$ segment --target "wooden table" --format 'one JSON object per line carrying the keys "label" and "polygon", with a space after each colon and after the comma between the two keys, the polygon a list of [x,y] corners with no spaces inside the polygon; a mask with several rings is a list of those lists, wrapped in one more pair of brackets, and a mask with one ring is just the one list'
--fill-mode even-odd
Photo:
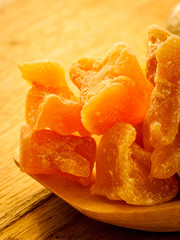
{"label": "wooden table", "polygon": [[118,239],[180,239],[180,233],[152,233],[126,229],[94,221],[82,215],[28,176],[20,172],[13,162],[13,152],[18,147],[20,126],[24,123],[24,107],[25,95],[29,85],[21,79],[17,66],[18,62],[46,59],[62,62],[66,70],[68,79],[68,68],[72,61],[82,56],[103,56],[108,49],[114,42],[123,41],[129,43],[142,63],[145,57],[147,27],[151,24],[157,24],[164,27],[169,10],[179,0],[121,0],[117,1],[103,0],[72,0],[0,0],[0,232],[0,240],[56,239],[76,239],[80,240],[95,239],[105,240]]}

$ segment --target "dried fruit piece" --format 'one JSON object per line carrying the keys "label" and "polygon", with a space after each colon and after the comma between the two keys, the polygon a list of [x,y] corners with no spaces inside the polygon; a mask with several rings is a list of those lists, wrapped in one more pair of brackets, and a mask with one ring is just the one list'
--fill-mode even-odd
{"label": "dried fruit piece", "polygon": [[99,146],[97,150],[96,163],[96,184],[91,187],[91,193],[94,195],[102,195],[112,200],[123,200],[130,204],[141,205],[152,205],[168,201],[177,195],[178,189],[178,182],[174,176],[167,179],[155,179],[150,174],[150,167],[151,163],[150,158],[150,154],[135,143],[136,131],[130,124],[124,123],[117,123],[103,135]]}
{"label": "dried fruit piece", "polygon": [[109,128],[113,126],[117,122],[124,121],[135,125],[143,121],[145,115],[148,109],[150,96],[152,90],[152,86],[146,79],[135,56],[127,44],[119,43],[114,45],[106,55],[105,59],[84,58],[73,64],[70,71],[70,76],[72,80],[80,90],[81,94],[80,97],[83,107],[81,115],[83,124],[88,131],[94,134],[103,134]]}
{"label": "dried fruit piece", "polygon": [[167,178],[173,176],[176,172],[180,172],[180,134],[178,133],[173,143],[157,149],[152,153],[151,158],[152,163],[151,170],[151,175],[154,177],[162,179]]}
{"label": "dried fruit piece", "polygon": [[38,130],[46,128],[49,128],[59,133],[64,135],[68,135],[78,131],[82,135],[90,135],[86,130],[82,124],[81,119],[81,114],[82,106],[79,102],[64,98],[60,96],[55,94],[51,94],[44,90],[36,88],[37,87],[32,87],[28,92],[26,99],[26,112],[25,114],[26,118],[26,122],[34,129]]}
{"label": "dried fruit piece", "polygon": [[148,80],[154,84],[155,74],[156,76],[157,64],[157,59],[156,54],[158,46],[169,38],[171,35],[168,31],[155,25],[153,25],[149,27],[148,34],[147,50],[146,65],[146,76]]}
{"label": "dried fruit piece", "polygon": [[172,143],[173,142],[178,131],[178,127],[180,119],[180,106],[179,102],[180,88],[179,82],[180,76],[180,38],[174,35],[169,37],[166,41],[159,45],[156,53],[158,62],[155,80],[156,85],[152,93],[150,107],[148,112],[144,121],[144,140],[145,148],[151,151],[155,148],[155,149]]}
{"label": "dried fruit piece", "polygon": [[21,72],[22,76],[25,80],[31,84],[36,84],[41,85],[47,88],[56,88],[54,89],[61,87],[68,87],[65,78],[65,72],[62,66],[60,66],[60,64],[54,62],[44,61],[42,62],[37,62],[23,63],[18,65],[19,68]]}
{"label": "dried fruit piece", "polygon": [[41,105],[44,101],[44,100],[48,94],[45,89],[41,90],[35,87],[32,87],[32,88],[28,90],[26,97],[25,112],[25,117],[26,121],[32,128],[36,128],[36,124],[39,114],[40,116],[41,110]]}
{"label": "dried fruit piece", "polygon": [[33,85],[31,89],[28,92],[26,100],[26,122],[34,129],[39,130],[45,128],[49,128],[61,134],[68,135],[78,131],[82,135],[89,135],[89,134],[82,124],[81,120],[81,116],[82,104],[78,100],[78,99],[69,88],[65,79],[65,75],[64,70],[59,64],[50,62],[35,62],[33,63],[28,63],[19,65],[22,75],[25,79]]}
{"label": "dried fruit piece", "polygon": [[69,178],[80,183],[85,186],[89,183],[93,168],[96,150],[96,145],[94,139],[90,137],[66,136],[61,135],[53,131],[47,129],[34,131],[31,129],[29,125],[24,125],[21,129],[20,159],[20,164],[21,170],[29,174],[57,174],[64,175]]}

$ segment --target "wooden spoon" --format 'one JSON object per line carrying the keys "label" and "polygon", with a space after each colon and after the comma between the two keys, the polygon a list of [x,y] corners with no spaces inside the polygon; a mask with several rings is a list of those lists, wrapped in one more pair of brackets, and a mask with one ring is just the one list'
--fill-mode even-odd
{"label": "wooden spoon", "polygon": [[[152,231],[167,232],[180,231],[180,195],[171,201],[166,203],[153,206],[136,206],[127,204],[122,201],[111,201],[103,197],[92,196],[89,191],[89,187],[84,187],[72,181],[61,176],[49,175],[30,175],[32,177],[47,188],[80,212],[85,215],[93,219],[103,222],[123,227],[141,230]],[[15,162],[19,167],[19,163],[18,161],[19,157],[17,152],[14,157]]]}

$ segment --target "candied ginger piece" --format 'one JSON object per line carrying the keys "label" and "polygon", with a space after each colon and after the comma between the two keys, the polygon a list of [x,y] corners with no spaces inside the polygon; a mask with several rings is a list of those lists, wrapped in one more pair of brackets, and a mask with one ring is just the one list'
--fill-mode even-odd
{"label": "candied ginger piece", "polygon": [[153,86],[149,83],[145,77],[136,57],[135,56],[128,45],[124,43],[117,43],[111,48],[104,59],[99,58],[95,59],[91,58],[83,58],[71,66],[70,72],[70,76],[72,80],[80,90],[80,98],[83,105],[81,116],[82,116],[82,122],[86,129],[93,134],[100,135],[105,132],[117,122],[123,121],[128,122],[134,125],[142,122],[148,109],[149,105],[150,96]]}
{"label": "candied ginger piece", "polygon": [[89,137],[69,136],[64,136],[57,133],[51,130],[46,129],[33,131],[29,125],[25,125],[21,127],[20,150],[20,166],[21,170],[29,174],[51,174],[64,175],[69,178],[73,180],[78,182],[84,186],[89,184],[94,164],[95,157],[96,151],[96,144],[93,138]]}
{"label": "candied ginger piece", "polygon": [[37,88],[33,86],[33,87],[29,89],[26,95],[25,112],[25,116],[26,122],[33,128],[37,128],[35,127],[36,125],[37,119],[41,112],[41,105],[44,101],[44,100],[48,94],[46,91],[42,91]]}
{"label": "candied ginger piece", "polygon": [[151,151],[155,148],[155,149],[172,143],[173,142],[178,131],[178,127],[180,119],[180,102],[179,98],[180,94],[180,86],[179,82],[180,76],[180,38],[174,35],[169,37],[166,41],[159,45],[156,52],[157,58],[157,69],[155,79],[155,87],[152,93],[150,107],[144,121],[144,142],[145,148]]}
{"label": "candied ginger piece", "polygon": [[79,100],[70,89],[66,81],[65,76],[64,70],[58,63],[46,62],[36,62],[32,63],[27,63],[19,65],[23,78],[32,84],[32,88],[28,91],[26,99],[26,109],[25,113],[26,121],[33,129],[39,130],[45,128],[49,128],[61,134],[68,135],[78,131],[80,135],[89,135],[88,131],[84,127],[81,121],[81,115],[82,105]]}
{"label": "candied ginger piece", "polygon": [[65,79],[65,72],[63,67],[59,64],[55,62],[43,61],[42,62],[38,62],[22,63],[18,65],[19,68],[21,72],[23,78],[29,83],[33,85],[33,84],[37,85],[35,84],[41,85],[47,88],[52,88],[67,87],[67,83]]}
{"label": "candied ginger piece", "polygon": [[168,31],[155,25],[153,25],[149,27],[148,36],[147,48],[146,67],[146,76],[148,80],[154,84],[154,81],[156,73],[157,67],[157,63],[156,52],[159,45],[168,39],[171,35]]}
{"label": "candied ginger piece", "polygon": [[136,133],[134,127],[127,123],[120,122],[116,124],[103,135],[99,146],[97,150],[96,161],[96,183],[91,188],[91,193],[94,195],[101,195],[113,200],[123,200],[130,204],[139,205],[154,205],[168,201],[175,197],[178,191],[178,181],[174,176],[167,179],[156,179],[151,176],[150,173],[151,162],[150,157],[151,154],[139,146],[135,143]]}
{"label": "candied ginger piece", "polygon": [[75,132],[79,132],[81,136],[82,135],[90,135],[86,130],[82,124],[81,119],[81,115],[82,105],[78,102],[70,99],[66,99],[59,95],[50,93],[44,90],[44,91],[33,86],[28,92],[26,99],[26,109],[25,113],[26,121],[32,128],[38,130],[46,128],[49,128],[61,134],[65,135],[69,135]]}
{"label": "candied ginger piece", "polygon": [[167,178],[173,176],[176,172],[179,173],[180,171],[180,133],[178,133],[175,139],[172,144],[167,145],[157,149],[155,149],[151,156],[152,165],[151,168],[151,175],[156,178],[162,179]]}

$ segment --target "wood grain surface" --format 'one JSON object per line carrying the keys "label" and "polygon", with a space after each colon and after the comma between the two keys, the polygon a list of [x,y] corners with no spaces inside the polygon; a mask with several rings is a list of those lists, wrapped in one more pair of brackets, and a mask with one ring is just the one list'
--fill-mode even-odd
{"label": "wood grain surface", "polygon": [[47,59],[57,61],[63,64],[67,72],[67,78],[69,82],[68,72],[69,66],[75,59],[84,56],[104,56],[109,47],[115,42],[123,41],[131,45],[141,63],[145,60],[146,39],[147,27],[152,24],[157,24],[164,27],[168,13],[171,7],[179,1],[175,0],[110,0],[77,0],[73,1],[69,0],[0,0],[0,125],[0,240],[59,239],[97,239],[104,240],[119,239],[180,239],[180,233],[154,233],[131,230],[102,223],[92,220],[82,215],[28,176],[20,172],[13,161],[13,153],[19,143],[19,130],[24,121],[24,102],[28,84],[21,79],[17,66],[18,62]]}

